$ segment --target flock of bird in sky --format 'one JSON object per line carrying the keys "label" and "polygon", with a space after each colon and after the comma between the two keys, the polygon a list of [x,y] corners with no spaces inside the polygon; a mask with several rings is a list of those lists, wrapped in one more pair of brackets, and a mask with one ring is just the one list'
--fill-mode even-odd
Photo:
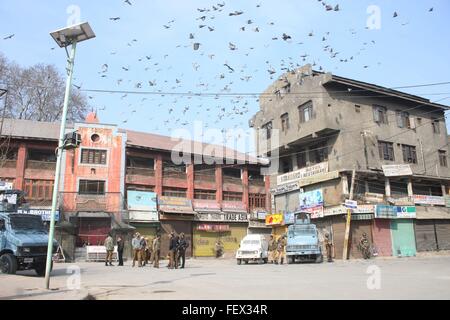
{"label": "flock of bird in sky", "polygon": [[[374,40],[363,42],[360,50],[348,56],[330,43],[329,39],[333,36],[332,32],[317,33],[312,30],[299,40],[292,35],[285,33],[270,36],[262,49],[247,42],[251,46],[245,48],[234,42],[226,41],[229,52],[207,53],[209,43],[202,41],[203,32],[217,32],[213,22],[220,16],[231,20],[230,25],[236,25],[236,32],[249,32],[260,33],[276,26],[274,21],[257,22],[240,10],[227,10],[227,4],[223,1],[204,8],[197,8],[195,20],[198,26],[198,31],[177,30],[177,32],[186,32],[186,44],[176,44],[175,49],[191,50],[195,57],[191,67],[173,78],[173,74],[182,69],[179,65],[168,63],[174,49],[168,48],[168,52],[160,58],[148,53],[137,59],[136,64],[115,66],[105,62],[99,67],[98,76],[108,82],[108,88],[116,94],[120,92],[120,102],[122,106],[128,99],[128,107],[120,113],[122,125],[131,122],[133,116],[140,113],[140,109],[152,104],[157,105],[161,111],[150,114],[149,120],[155,120],[156,125],[153,130],[167,130],[177,127],[187,127],[190,123],[188,114],[195,119],[207,115],[209,122],[205,126],[219,127],[224,119],[234,124],[234,128],[247,128],[247,120],[258,109],[258,94],[234,94],[233,92],[239,91],[262,73],[268,77],[267,81],[273,82],[274,77],[284,72],[292,71],[303,64],[310,63],[319,71],[325,70],[316,56],[311,56],[307,53],[303,52],[296,57],[290,56],[275,62],[267,60],[263,69],[260,64],[253,67],[247,66],[255,61],[250,56],[255,52],[268,49],[271,43],[279,41],[288,45],[297,46],[299,51],[305,51],[310,44],[308,40],[313,39],[320,45],[327,58],[336,63],[352,63],[368,46],[377,44]],[[155,79],[138,80],[132,74],[133,68],[142,68]],[[196,89],[192,88],[192,83],[183,83],[186,72],[199,73],[200,77],[195,85]],[[339,4],[331,5],[322,0],[317,0],[327,12],[338,12],[342,10]],[[176,27],[176,20],[172,19],[160,27],[162,32]],[[125,48],[132,50],[140,41],[134,38],[127,42]],[[88,92],[88,97],[91,101],[91,105],[98,105],[96,92]],[[110,73],[112,68],[122,74],[121,78],[110,80]],[[155,94],[140,95],[136,101],[132,91],[141,90]],[[110,23],[121,23],[121,16],[109,17]],[[107,53],[112,57],[121,55],[120,50],[116,49]],[[133,0],[124,0],[123,6],[133,7]],[[213,79],[204,79],[205,75],[210,77],[211,71],[217,71]],[[2,38],[4,40],[13,40],[15,33]],[[84,91],[83,83],[77,83],[75,87]],[[394,12],[392,18],[397,20],[401,14]],[[358,30],[350,29],[349,34],[356,35]],[[219,61],[218,56],[226,56],[225,61]],[[97,107],[97,111],[104,111],[106,107]],[[200,74],[200,70],[207,70],[207,74]],[[161,121],[156,121],[158,117],[166,117]],[[371,66],[363,64],[362,68],[366,69]],[[256,10],[264,4],[256,4]],[[189,88],[189,91],[181,91],[182,88]],[[433,12],[434,8],[429,8],[427,12]],[[129,59],[118,59],[117,61],[126,61]],[[113,82],[116,87],[110,87]],[[405,21],[402,25],[409,24]]]}

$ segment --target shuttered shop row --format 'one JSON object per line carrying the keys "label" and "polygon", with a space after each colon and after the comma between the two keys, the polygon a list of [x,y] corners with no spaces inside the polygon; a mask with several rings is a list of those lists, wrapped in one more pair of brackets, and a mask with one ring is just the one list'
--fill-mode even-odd
{"label": "shuttered shop row", "polygon": [[427,251],[446,250],[450,250],[450,220],[416,220],[415,227],[417,251],[422,252]]}

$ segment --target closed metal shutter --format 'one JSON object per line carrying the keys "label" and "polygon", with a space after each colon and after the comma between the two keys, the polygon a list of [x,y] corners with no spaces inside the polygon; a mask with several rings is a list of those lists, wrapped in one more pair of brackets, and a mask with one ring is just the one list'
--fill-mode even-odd
{"label": "closed metal shutter", "polygon": [[184,233],[189,246],[186,251],[186,257],[192,257],[192,221],[162,221],[161,224],[162,233],[161,236],[161,257],[165,257],[168,255],[169,247],[169,236],[170,232],[175,231],[176,234]]}
{"label": "closed metal shutter", "polygon": [[450,221],[448,220],[435,220],[436,231],[439,250],[450,250]]}
{"label": "closed metal shutter", "polygon": [[416,256],[416,249],[414,229],[413,220],[400,219],[398,220],[391,220],[392,244],[392,250],[394,256]]}
{"label": "closed metal shutter", "polygon": [[318,233],[319,240],[322,248],[322,251],[324,255],[326,254],[326,250],[324,242],[325,237],[325,233],[330,235],[332,241],[333,234],[332,229],[332,218],[330,217],[324,217],[326,218],[314,219],[312,222],[314,225],[315,223]]}
{"label": "closed metal shutter", "polygon": [[333,240],[335,255],[334,253],[335,259],[342,259],[343,251],[343,247],[345,238],[346,220],[344,219],[344,215],[340,215],[338,216],[333,216],[333,222],[332,226],[333,232]]}
{"label": "closed metal shutter", "polygon": [[416,241],[417,251],[421,252],[428,251],[437,251],[437,245],[434,220],[416,220],[415,225],[415,229]]}
{"label": "closed metal shutter", "polygon": [[147,226],[140,224],[132,224],[132,226],[136,228],[135,232],[139,232],[142,237],[150,239],[149,240],[149,241],[153,241],[153,240],[156,236],[157,231],[157,227],[155,226]]}
{"label": "closed metal shutter", "polygon": [[194,257],[213,257],[215,254],[215,244],[219,237],[219,234],[211,232],[199,231],[194,228],[193,235],[193,241]]}
{"label": "closed metal shutter", "polygon": [[378,254],[378,256],[392,256],[392,248],[391,231],[390,226],[391,228],[390,220],[386,219],[375,219],[373,225],[372,231],[373,241],[374,248]]}
{"label": "closed metal shutter", "polygon": [[366,233],[369,240],[370,244],[373,244],[372,229],[372,220],[351,220],[350,237],[350,257],[355,259],[359,259],[363,258],[362,253],[358,248],[358,244],[359,244],[363,234]]}

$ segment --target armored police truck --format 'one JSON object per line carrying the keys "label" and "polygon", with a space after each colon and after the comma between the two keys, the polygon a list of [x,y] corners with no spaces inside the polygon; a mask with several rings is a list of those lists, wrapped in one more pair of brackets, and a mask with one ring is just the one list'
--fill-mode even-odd
{"label": "armored police truck", "polygon": [[[34,269],[39,276],[45,276],[46,259],[48,242],[48,233],[40,216],[25,214],[17,214],[19,207],[23,202],[24,193],[18,190],[0,190],[0,273],[9,274],[14,274],[20,270],[30,270]],[[58,244],[54,239],[53,244],[53,253],[57,251]]]}

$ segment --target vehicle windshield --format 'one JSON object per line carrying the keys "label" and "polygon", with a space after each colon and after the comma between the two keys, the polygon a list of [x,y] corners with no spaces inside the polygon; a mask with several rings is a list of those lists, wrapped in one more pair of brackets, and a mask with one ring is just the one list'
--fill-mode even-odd
{"label": "vehicle windshield", "polygon": [[10,218],[11,226],[13,230],[20,231],[45,231],[44,226],[42,220],[40,216],[26,215],[11,215]]}
{"label": "vehicle windshield", "polygon": [[316,235],[316,229],[313,227],[315,226],[295,226],[290,229],[289,233],[294,236],[297,235]]}
{"label": "vehicle windshield", "polygon": [[243,245],[259,245],[260,243],[260,241],[258,240],[244,240],[243,243]]}

